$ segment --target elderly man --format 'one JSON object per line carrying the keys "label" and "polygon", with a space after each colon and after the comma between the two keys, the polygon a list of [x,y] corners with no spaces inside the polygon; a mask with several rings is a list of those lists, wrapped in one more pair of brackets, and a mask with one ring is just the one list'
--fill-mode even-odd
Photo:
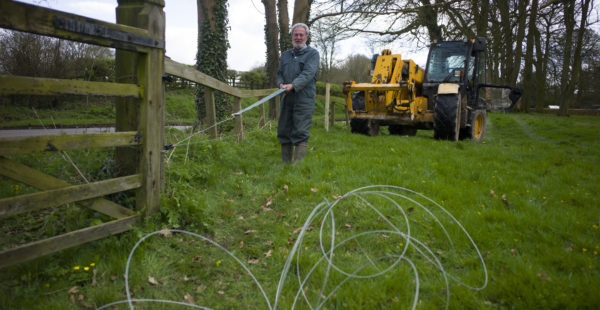
{"label": "elderly man", "polygon": [[317,50],[306,45],[309,35],[309,27],[302,23],[293,25],[291,29],[293,48],[282,53],[277,75],[277,84],[286,91],[282,94],[281,107],[281,112],[279,120],[277,134],[282,149],[282,160],[284,164],[290,163],[292,159],[296,162],[300,160],[305,156],[309,137],[309,129],[311,125],[316,96],[316,83],[320,57]]}

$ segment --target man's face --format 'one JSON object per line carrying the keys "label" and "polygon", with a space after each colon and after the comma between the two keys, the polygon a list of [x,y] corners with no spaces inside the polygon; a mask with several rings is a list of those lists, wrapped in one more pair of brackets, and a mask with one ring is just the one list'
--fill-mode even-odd
{"label": "man's face", "polygon": [[304,47],[306,42],[308,38],[306,31],[303,27],[295,27],[292,33],[292,41],[295,48],[300,48]]}

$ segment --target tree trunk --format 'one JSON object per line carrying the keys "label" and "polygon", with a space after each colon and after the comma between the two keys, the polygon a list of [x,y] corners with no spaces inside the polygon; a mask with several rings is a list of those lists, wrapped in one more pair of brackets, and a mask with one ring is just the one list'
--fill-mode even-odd
{"label": "tree trunk", "polygon": [[479,0],[481,1],[473,0],[473,16],[475,21],[476,33],[477,37],[486,37],[488,28],[489,1],[490,0]]}
{"label": "tree trunk", "polygon": [[[515,40],[510,42],[507,42],[508,44],[509,51],[513,51],[512,56],[511,53],[507,53],[507,57],[513,58],[513,66],[509,69],[510,74],[508,82],[511,85],[516,85],[520,71],[521,66],[521,62],[523,55],[522,43],[524,39],[525,35],[525,31],[527,19],[527,7],[530,0],[518,0],[518,11],[516,23],[517,27],[517,32]],[[523,110],[523,107],[520,109]]]}
{"label": "tree trunk", "polygon": [[[279,63],[279,49],[278,36],[279,30],[277,24],[277,16],[275,0],[262,0],[265,10],[266,23],[265,32],[267,48],[266,63],[265,67],[268,79],[268,87],[277,87],[276,82],[276,76]],[[277,117],[276,113],[275,98],[269,101],[269,118],[273,120]]]}
{"label": "tree trunk", "polygon": [[279,48],[281,52],[285,51],[292,48],[291,37],[289,33],[290,26],[289,22],[288,1],[286,0],[279,0],[277,3],[278,10],[279,32]]}
{"label": "tree trunk", "polygon": [[534,94],[535,84],[532,74],[533,70],[533,53],[535,45],[535,33],[537,29],[536,23],[537,17],[538,6],[539,0],[532,0],[531,10],[529,15],[527,39],[527,43],[525,57],[525,66],[523,76],[523,80],[526,92],[525,90],[522,102],[522,111],[527,112],[528,109],[532,104],[535,98]]}
{"label": "tree trunk", "polygon": [[[229,46],[227,38],[227,4],[226,0],[197,0],[198,24],[198,49],[196,59],[196,69],[213,77],[223,82],[227,82],[227,50]],[[228,96],[220,92],[215,92],[215,99],[216,113],[217,119],[221,119],[230,113],[231,107],[228,101]],[[204,86],[199,86],[196,90],[196,103],[197,117],[196,124],[202,123],[206,115],[206,109],[204,91]]]}
{"label": "tree trunk", "polygon": [[309,18],[310,12],[310,5],[312,4],[312,0],[295,0],[294,2],[294,6],[292,24],[303,23],[307,24]]}
{"label": "tree trunk", "polygon": [[501,35],[497,44],[501,46],[499,55],[500,79],[502,83],[508,83],[514,67],[514,61],[512,57],[512,43],[514,42],[512,25],[509,2],[505,0],[494,0],[496,6],[498,10],[499,18],[499,34]]}
{"label": "tree trunk", "polygon": [[[573,72],[570,81],[569,94],[572,94],[574,90],[580,79],[581,68],[582,62],[582,51],[583,39],[586,29],[585,29],[591,0],[583,0],[582,6],[581,17],[580,25],[577,33],[577,37],[575,45],[575,49],[573,57]],[[575,106],[579,104],[579,102],[575,102]],[[575,97],[571,96],[572,101]],[[578,90],[578,94],[582,91]],[[580,96],[576,97],[580,99]]]}
{"label": "tree trunk", "polygon": [[418,10],[418,18],[420,19],[420,23],[427,28],[428,32],[430,41],[439,41],[443,40],[442,30],[438,23],[438,14],[437,10],[432,5],[430,0],[420,0],[422,5]]}
{"label": "tree trunk", "polygon": [[490,15],[485,18],[490,18],[491,22],[491,28],[496,30],[490,32],[490,37],[491,39],[488,44],[488,56],[487,58],[489,78],[488,82],[493,83],[502,83],[500,75],[501,74],[501,70],[500,66],[502,62],[502,56],[504,48],[503,45],[502,33],[497,30],[501,28],[501,24],[497,18],[491,18],[491,15],[497,15],[498,13],[496,8],[494,7],[495,10],[489,12]]}
{"label": "tree trunk", "polygon": [[547,21],[544,34],[545,33],[544,49],[542,49],[542,36],[538,29],[534,29],[536,56],[535,66],[536,66],[535,82],[536,88],[536,112],[542,112],[546,104],[547,92],[547,82],[546,75],[550,52],[551,24]]}
{"label": "tree trunk", "polygon": [[566,1],[563,3],[565,32],[564,39],[564,43],[563,60],[561,76],[561,88],[559,102],[560,107],[558,115],[567,116],[569,107],[568,105],[571,95],[571,91],[570,87],[571,83],[570,79],[573,77],[568,74],[571,70],[572,60],[572,47],[573,31],[575,23],[574,14],[574,1]]}

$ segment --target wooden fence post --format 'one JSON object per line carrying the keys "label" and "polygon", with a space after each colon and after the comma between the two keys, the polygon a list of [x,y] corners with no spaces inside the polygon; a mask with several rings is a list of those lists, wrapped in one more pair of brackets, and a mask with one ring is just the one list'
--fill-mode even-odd
{"label": "wooden fence post", "polygon": [[[242,116],[241,114],[235,116],[235,129],[237,136],[237,141],[239,142],[243,140],[244,140],[243,123]],[[239,97],[235,97],[234,104],[234,112],[238,112],[242,109],[241,102],[241,98]]]}
{"label": "wooden fence post", "polygon": [[265,107],[265,103],[264,103],[259,106],[260,113],[260,117],[258,125],[259,127],[263,127],[266,123]]}
{"label": "wooden fence post", "polygon": [[216,114],[215,100],[214,95],[214,91],[212,88],[204,86],[204,95],[206,114],[207,124],[209,127],[209,134],[211,139],[216,138],[218,134]]}
{"label": "wooden fence post", "polygon": [[335,102],[332,101],[330,105],[330,109],[329,114],[330,112],[330,122],[332,127],[334,126],[335,122]]}
{"label": "wooden fence post", "polygon": [[349,112],[347,106],[345,109],[345,114],[346,126],[349,126],[350,125]]}
{"label": "wooden fence post", "polygon": [[330,95],[330,83],[326,83],[325,96],[324,121],[324,125],[325,131],[328,131],[329,129],[329,115]]}
{"label": "wooden fence post", "polygon": [[[130,151],[121,149],[117,150],[116,157],[117,162],[125,165],[121,168],[128,174],[133,170],[138,170],[141,177],[141,186],[136,192],[136,208],[148,215],[159,211],[161,188],[161,177],[163,161],[164,129],[163,119],[164,109],[162,78],[164,70],[164,49],[156,48],[147,53],[141,53],[117,51],[116,67],[117,81],[122,82],[127,81],[139,84],[143,91],[140,99],[117,103],[116,131],[137,130],[140,136],[141,142],[141,149]],[[118,0],[117,15],[117,23],[136,27],[148,30],[150,35],[156,40],[164,41],[165,35],[165,27],[164,0]]]}

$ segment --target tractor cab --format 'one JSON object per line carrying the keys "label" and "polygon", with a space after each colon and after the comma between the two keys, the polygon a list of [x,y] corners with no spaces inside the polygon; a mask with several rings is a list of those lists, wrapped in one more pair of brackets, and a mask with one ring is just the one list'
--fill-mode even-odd
{"label": "tractor cab", "polygon": [[458,42],[448,42],[436,43],[431,47],[426,67],[425,82],[434,83],[460,83],[464,75],[466,67],[469,49],[469,45],[464,42],[460,41]]}
{"label": "tractor cab", "polygon": [[470,40],[435,42],[431,44],[427,61],[424,82],[424,95],[429,98],[430,106],[433,110],[434,98],[438,93],[439,84],[451,83],[457,84],[461,97],[465,99],[466,104],[471,108],[493,110],[507,110],[513,107],[520,95],[520,90],[514,87],[486,83],[486,65],[485,56],[486,42],[485,38],[478,37]]}

